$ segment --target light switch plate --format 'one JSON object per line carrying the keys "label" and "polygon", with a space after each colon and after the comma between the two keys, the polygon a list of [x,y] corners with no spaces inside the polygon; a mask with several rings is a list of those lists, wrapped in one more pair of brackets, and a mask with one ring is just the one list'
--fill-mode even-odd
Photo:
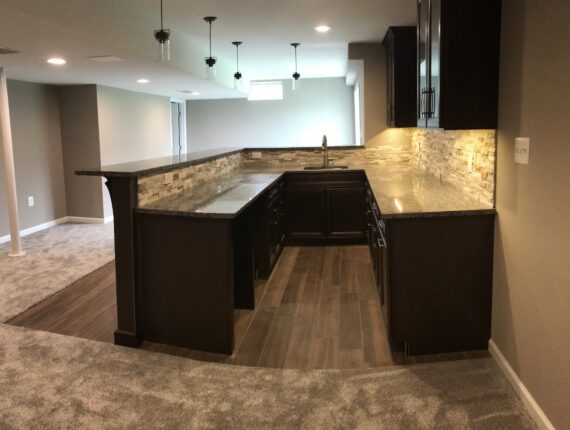
{"label": "light switch plate", "polygon": [[529,164],[530,138],[515,138],[515,163],[522,164]]}

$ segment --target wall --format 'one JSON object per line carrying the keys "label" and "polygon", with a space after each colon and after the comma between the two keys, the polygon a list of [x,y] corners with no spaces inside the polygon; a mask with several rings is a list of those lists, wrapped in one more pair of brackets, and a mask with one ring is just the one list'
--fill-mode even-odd
{"label": "wall", "polygon": [[[10,80],[8,84],[8,91],[11,118],[20,222],[21,230],[64,217],[66,212],[62,151],[57,91],[55,87]],[[9,234],[8,216],[6,208],[7,200],[5,178],[3,167],[2,151],[0,151],[0,237]],[[34,196],[34,207],[28,207],[28,196]]]}
{"label": "wall", "polygon": [[[566,0],[550,0],[547,7],[542,2],[526,0],[503,0],[503,24],[500,95],[500,109],[497,160],[497,207],[499,216],[496,230],[492,338],[515,371],[555,426],[559,429],[570,429],[570,296],[570,219],[570,189],[568,169],[570,165],[570,104],[567,99],[570,86],[570,3]],[[514,164],[514,141],[517,136],[531,137],[530,165]]]}
{"label": "wall", "polygon": [[76,85],[59,87],[59,94],[61,118],[61,133],[62,139],[67,210],[67,216],[94,218],[102,219],[104,215],[103,206],[103,187],[101,178],[96,177],[76,176],[75,171],[79,169],[87,169],[100,166],[101,158],[99,143],[99,131],[97,101],[97,90],[95,85]]}
{"label": "wall", "polygon": [[[102,165],[109,165],[134,161],[168,156],[172,154],[171,132],[170,99],[165,97],[140,93],[102,86],[97,86],[97,97],[100,153]],[[105,217],[112,216],[112,210],[110,197],[106,189],[103,194],[104,200],[104,211]]]}
{"label": "wall", "polygon": [[290,81],[283,81],[284,99],[272,101],[222,100],[198,101],[188,101],[187,106],[188,150],[194,151],[227,146],[252,147],[320,146],[323,134],[327,134],[329,145],[351,145],[355,143],[354,124],[353,88],[346,86],[344,78],[328,78],[324,79],[303,79],[299,90],[292,91]]}

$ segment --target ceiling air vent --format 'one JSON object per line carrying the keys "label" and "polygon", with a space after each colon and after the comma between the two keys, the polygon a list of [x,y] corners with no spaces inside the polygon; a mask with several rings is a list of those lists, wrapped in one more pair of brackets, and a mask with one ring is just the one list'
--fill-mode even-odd
{"label": "ceiling air vent", "polygon": [[86,56],[87,60],[100,63],[110,63],[121,62],[126,61],[123,59],[118,57],[107,55],[105,56],[93,56],[87,57]]}
{"label": "ceiling air vent", "polygon": [[20,52],[12,49],[11,49],[3,47],[0,47],[0,55],[3,55],[16,54]]}

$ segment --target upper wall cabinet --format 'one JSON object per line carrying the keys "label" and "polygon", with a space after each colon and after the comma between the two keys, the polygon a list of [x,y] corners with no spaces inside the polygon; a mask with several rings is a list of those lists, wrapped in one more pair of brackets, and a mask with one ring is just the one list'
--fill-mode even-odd
{"label": "upper wall cabinet", "polygon": [[498,106],[501,0],[418,0],[417,65],[417,123],[418,127],[440,128],[452,130],[471,129],[497,129]]}
{"label": "upper wall cabinet", "polygon": [[387,57],[387,122],[389,127],[415,127],[417,123],[416,80],[416,45],[417,31],[416,27],[389,27],[383,42]]}

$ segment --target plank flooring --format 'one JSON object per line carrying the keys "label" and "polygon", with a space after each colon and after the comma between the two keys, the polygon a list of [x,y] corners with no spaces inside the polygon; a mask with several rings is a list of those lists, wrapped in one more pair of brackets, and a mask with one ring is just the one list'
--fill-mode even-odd
{"label": "plank flooring", "polygon": [[[286,247],[269,280],[256,284],[256,307],[255,311],[235,310],[235,332],[236,346],[233,356],[208,353],[146,342],[140,347],[147,350],[183,356],[197,360],[262,367],[307,369],[318,368],[365,368],[391,365],[488,356],[486,352],[414,358],[390,351],[378,296],[375,288],[370,258],[367,246],[346,246],[342,247]],[[114,263],[109,263],[11,320],[9,324],[111,343],[116,325],[115,277]]]}

